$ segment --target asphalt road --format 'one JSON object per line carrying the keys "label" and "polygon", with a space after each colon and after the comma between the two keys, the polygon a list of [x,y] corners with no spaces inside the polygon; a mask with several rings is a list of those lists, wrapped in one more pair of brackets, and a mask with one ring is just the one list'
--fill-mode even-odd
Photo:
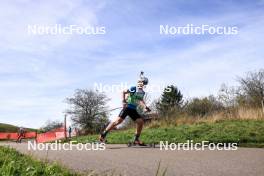
{"label": "asphalt road", "polygon": [[27,150],[27,143],[19,144],[13,143],[1,143],[0,145],[9,145],[15,148],[20,152],[33,155],[35,157],[42,159],[47,159],[51,161],[56,161],[69,168],[80,171],[94,170],[99,173],[105,171],[110,170],[123,175],[132,176],[154,176],[158,166],[158,163],[161,162],[161,170],[167,168],[167,175],[170,176],[174,175],[181,176],[207,176],[211,175],[216,176],[264,176],[264,149],[252,148],[240,148],[235,151],[211,151],[207,149],[203,151],[162,151],[157,148],[129,148],[125,145],[113,145],[107,144],[105,151],[86,151],[84,150],[80,151],[76,150],[68,151],[47,151],[37,151]]}

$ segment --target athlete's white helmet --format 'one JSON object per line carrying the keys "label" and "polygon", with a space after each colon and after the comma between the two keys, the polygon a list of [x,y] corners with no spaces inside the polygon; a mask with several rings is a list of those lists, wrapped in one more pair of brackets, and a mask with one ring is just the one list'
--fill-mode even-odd
{"label": "athlete's white helmet", "polygon": [[140,77],[138,81],[138,86],[142,86],[142,87],[148,84],[148,78],[147,78],[143,76],[144,74],[143,70],[142,72],[141,70],[140,76],[138,77]]}
{"label": "athlete's white helmet", "polygon": [[148,78],[144,77],[140,78],[138,81],[143,83],[145,85],[149,84],[148,83]]}

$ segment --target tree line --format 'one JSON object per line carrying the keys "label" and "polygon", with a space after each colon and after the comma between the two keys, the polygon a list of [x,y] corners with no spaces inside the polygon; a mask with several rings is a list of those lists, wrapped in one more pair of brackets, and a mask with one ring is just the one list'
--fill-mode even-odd
{"label": "tree line", "polygon": [[[263,69],[253,72],[249,72],[243,77],[238,77],[237,80],[238,86],[229,86],[222,84],[217,95],[211,95],[204,97],[196,97],[189,99],[185,99],[182,93],[176,85],[170,85],[165,88],[159,99],[153,101],[151,106],[153,111],[157,113],[160,118],[176,118],[180,115],[184,114],[191,117],[197,116],[201,117],[208,116],[216,112],[232,113],[236,109],[240,107],[251,108],[263,108],[264,100],[264,70]],[[77,89],[73,95],[73,96],[66,98],[66,102],[69,106],[65,113],[72,119],[73,125],[81,129],[86,133],[99,133],[109,121],[108,116],[109,116],[107,104],[110,99],[103,93],[102,93],[88,89]],[[52,122],[49,121],[43,129],[47,130],[47,131],[62,124],[58,121]]]}
{"label": "tree line", "polygon": [[206,116],[211,115],[216,112],[220,112],[231,113],[241,107],[246,108],[262,108],[263,113],[264,115],[264,70],[262,69],[255,72],[248,72],[245,77],[238,77],[237,80],[238,86],[232,86],[228,87],[226,84],[222,84],[219,91],[217,95],[210,95],[206,97],[198,98],[200,97],[195,97],[184,101],[183,96],[181,92],[177,87],[173,85],[169,86],[173,91],[169,92],[164,91],[159,100],[155,102],[154,106],[159,114],[164,117],[169,117],[178,113],[185,113],[190,116],[197,116],[202,117]]}

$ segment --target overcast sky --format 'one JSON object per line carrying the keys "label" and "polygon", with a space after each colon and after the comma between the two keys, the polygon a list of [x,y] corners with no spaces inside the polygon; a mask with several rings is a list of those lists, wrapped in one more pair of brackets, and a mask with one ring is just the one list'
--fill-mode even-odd
{"label": "overcast sky", "polygon": [[[179,87],[186,98],[216,94],[221,84],[236,85],[236,76],[243,76],[245,72],[257,70],[264,67],[263,33],[264,29],[264,0],[258,0],[234,0],[230,1],[208,0],[199,1],[195,0],[147,0],[129,0],[125,1],[105,0],[95,1],[81,0],[47,0],[43,1],[25,0],[16,0],[12,1],[4,0],[0,2],[0,122],[35,128],[42,126],[48,119],[52,120],[63,119],[63,112],[67,106],[64,101],[66,97],[72,96],[76,88],[93,88],[94,83],[117,84],[124,82],[135,85],[139,72],[143,69],[150,81],[150,85],[164,85],[173,84]],[[238,26],[238,35],[160,35],[160,25],[166,25],[181,26],[188,24],[200,25],[204,24],[216,26]],[[60,24],[64,26],[70,25],[87,26],[105,26],[106,35],[30,35],[27,30],[29,25],[48,25]],[[121,99],[120,92],[106,92],[110,98],[109,107],[114,108],[121,105]],[[159,96],[160,92],[149,92],[153,99]],[[112,118],[119,112],[113,112]]]}

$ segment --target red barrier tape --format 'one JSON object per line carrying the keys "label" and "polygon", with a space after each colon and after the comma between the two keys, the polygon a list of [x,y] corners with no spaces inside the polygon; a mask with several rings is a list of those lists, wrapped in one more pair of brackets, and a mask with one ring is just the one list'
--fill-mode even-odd
{"label": "red barrier tape", "polygon": [[0,133],[0,139],[8,139],[8,134],[10,133]]}
{"label": "red barrier tape", "polygon": [[62,132],[49,132],[38,134],[36,139],[37,143],[41,143],[54,141],[56,140],[65,138],[65,134],[64,131]]}
{"label": "red barrier tape", "polygon": [[9,139],[17,139],[18,137],[18,133],[9,133]]}
{"label": "red barrier tape", "polygon": [[[18,137],[18,133],[0,133],[0,139],[9,139],[16,140]],[[36,136],[36,132],[26,132],[23,138],[35,138]]]}
{"label": "red barrier tape", "polygon": [[[54,141],[56,140],[65,138],[64,128],[57,128],[57,129],[44,133],[38,134],[35,132],[26,132],[24,136],[23,135],[24,140],[26,138],[36,138],[36,141],[39,143]],[[7,139],[17,140],[18,138],[18,133],[0,133],[0,139],[2,139],[9,140]]]}
{"label": "red barrier tape", "polygon": [[40,143],[52,141],[56,140],[56,137],[55,132],[48,132],[46,133],[38,134],[36,139],[37,143]]}
{"label": "red barrier tape", "polygon": [[64,132],[64,127],[60,127],[62,128],[58,128],[51,131],[53,132]]}
{"label": "red barrier tape", "polygon": [[25,138],[36,138],[37,134],[36,132],[26,132],[25,134]]}

